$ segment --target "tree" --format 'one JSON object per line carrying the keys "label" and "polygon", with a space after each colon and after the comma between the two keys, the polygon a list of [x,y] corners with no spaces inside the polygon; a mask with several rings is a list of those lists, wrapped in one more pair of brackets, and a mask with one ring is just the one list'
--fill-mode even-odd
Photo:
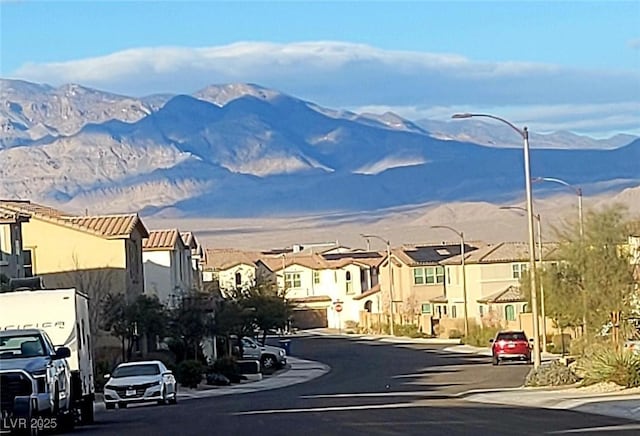
{"label": "tree", "polygon": [[131,360],[134,345],[139,338],[152,338],[164,336],[168,319],[167,312],[156,296],[139,295],[132,303],[127,303],[124,297],[120,294],[108,294],[105,306],[105,327],[121,340],[123,348],[123,360]]}
{"label": "tree", "polygon": [[179,306],[171,311],[171,325],[169,337],[176,343],[180,345],[184,360],[188,359],[191,352],[193,349],[193,360],[198,358],[198,351],[203,338],[209,334],[212,328],[212,319],[210,315],[213,308],[208,305],[209,300],[208,295],[202,292],[194,290],[183,298]]}
{"label": "tree", "polygon": [[[630,221],[625,219],[625,207],[615,206],[603,210],[587,213],[584,225],[584,235],[581,237],[575,226],[556,231],[560,241],[557,256],[560,261],[556,267],[544,269],[541,276],[545,291],[546,312],[554,318],[561,327],[582,325],[587,337],[601,332],[604,326],[614,326],[614,340],[619,326],[618,319],[625,318],[633,311],[638,292],[637,285],[634,281],[633,266],[628,251],[624,249],[630,230]],[[523,277],[522,286],[529,298],[528,278]]]}

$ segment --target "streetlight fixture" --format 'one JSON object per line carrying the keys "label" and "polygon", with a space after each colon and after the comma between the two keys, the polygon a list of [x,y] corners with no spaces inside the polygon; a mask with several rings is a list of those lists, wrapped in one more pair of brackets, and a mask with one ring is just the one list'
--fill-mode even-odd
{"label": "streetlight fixture", "polygon": [[[525,126],[522,130],[510,122],[502,118],[488,114],[464,113],[451,115],[455,119],[465,119],[477,117],[482,117],[494,119],[507,125],[519,134],[523,140],[524,156],[525,185],[527,206],[529,241],[529,257],[531,288],[533,290],[537,289],[536,281],[535,246],[533,208],[530,168],[529,135],[528,128]],[[533,343],[534,359],[534,368],[539,367],[541,362],[540,345],[540,338],[537,301],[537,292],[532,292],[532,309],[534,345]]]}
{"label": "streetlight fixture", "polygon": [[464,320],[464,334],[467,338],[469,333],[468,312],[468,305],[466,280],[465,259],[465,248],[464,233],[453,228],[449,226],[443,225],[436,225],[430,227],[433,229],[441,228],[450,230],[460,237],[461,255],[461,263],[463,283],[463,298]]}
{"label": "streetlight fixture", "polygon": [[390,318],[390,334],[395,337],[394,330],[394,310],[393,303],[394,305],[393,294],[393,284],[392,273],[391,256],[390,241],[379,236],[370,234],[360,234],[360,236],[367,240],[367,244],[369,247],[369,239],[372,238],[378,239],[386,244],[386,248],[388,263],[389,284],[389,288]]}
{"label": "streetlight fixture", "polygon": [[[546,331],[546,319],[545,298],[545,294],[543,285],[542,280],[540,280],[541,306],[542,328],[542,347],[545,352],[547,348]],[[538,247],[539,252],[538,257],[538,271],[542,271],[543,253],[541,233],[541,214],[535,214],[534,217],[537,221]],[[525,208],[518,206],[504,206],[499,209],[506,210],[520,210],[526,212]]]}
{"label": "streetlight fixture", "polygon": [[533,182],[551,182],[563,185],[564,186],[575,192],[578,198],[578,212],[579,226],[580,238],[582,239],[584,235],[583,209],[583,201],[582,203],[583,195],[582,188],[574,186],[563,180],[558,178],[546,177],[538,177],[533,179]]}

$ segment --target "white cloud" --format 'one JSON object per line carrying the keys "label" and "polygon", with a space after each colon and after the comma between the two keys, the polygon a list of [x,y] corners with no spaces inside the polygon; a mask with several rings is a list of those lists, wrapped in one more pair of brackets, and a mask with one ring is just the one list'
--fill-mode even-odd
{"label": "white cloud", "polygon": [[412,120],[445,108],[468,108],[474,111],[483,108],[510,109],[508,114],[519,114],[529,122],[537,120],[549,126],[556,125],[585,126],[595,131],[613,126],[625,130],[637,127],[637,110],[640,99],[640,71],[588,70],[547,64],[524,62],[478,62],[456,54],[432,53],[384,50],[367,45],[341,42],[318,41],[283,44],[256,42],[244,42],[221,46],[197,48],[165,47],[130,49],[105,56],[65,62],[24,65],[11,76],[54,85],[77,83],[123,94],[139,96],[155,93],[191,93],[213,83],[249,82],[272,88],[333,108],[358,107],[387,107]]}

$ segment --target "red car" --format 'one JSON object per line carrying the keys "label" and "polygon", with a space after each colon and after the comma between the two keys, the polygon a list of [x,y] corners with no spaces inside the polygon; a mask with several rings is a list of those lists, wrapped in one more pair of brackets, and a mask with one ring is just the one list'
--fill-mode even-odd
{"label": "red car", "polygon": [[489,341],[492,343],[492,361],[493,365],[499,365],[502,360],[521,360],[526,361],[529,365],[531,362],[531,347],[530,342],[523,331],[502,331],[496,334],[496,338]]}

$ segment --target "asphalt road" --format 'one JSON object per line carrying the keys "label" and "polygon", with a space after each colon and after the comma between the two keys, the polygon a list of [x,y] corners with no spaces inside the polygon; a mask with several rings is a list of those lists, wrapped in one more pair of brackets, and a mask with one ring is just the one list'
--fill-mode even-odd
{"label": "asphalt road", "polygon": [[639,434],[640,427],[632,421],[565,411],[478,404],[464,401],[464,392],[520,386],[530,367],[518,363],[493,367],[486,357],[445,353],[442,347],[417,344],[396,344],[341,338],[309,337],[292,339],[292,352],[294,356],[324,362],[332,367],[331,372],[310,382],[270,391],[184,401],[174,406],[140,406],[119,410],[97,412],[95,425],[76,429],[75,434],[110,435],[258,435],[262,436],[281,435],[517,435],[560,434]]}

